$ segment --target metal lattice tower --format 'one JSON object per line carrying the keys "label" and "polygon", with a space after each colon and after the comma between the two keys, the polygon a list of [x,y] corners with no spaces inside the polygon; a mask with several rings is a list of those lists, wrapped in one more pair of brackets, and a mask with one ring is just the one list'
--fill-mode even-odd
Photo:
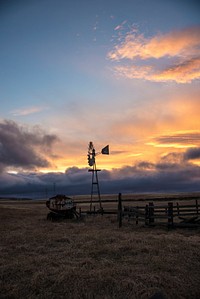
{"label": "metal lattice tower", "polygon": [[99,184],[98,175],[98,171],[102,171],[101,170],[96,168],[96,163],[94,163],[92,169],[89,169],[90,172],[92,172],[92,181],[91,192],[91,196],[90,209],[91,211],[92,207],[93,200],[96,194],[98,197],[98,198],[100,209],[102,208],[101,201],[100,189]]}
{"label": "metal lattice tower", "polygon": [[[95,158],[99,153],[96,154],[95,149],[92,142],[89,143],[88,152],[88,165],[93,167],[87,171],[92,172],[92,180],[91,193],[90,210],[91,212],[93,200],[95,195],[98,197],[98,198],[100,209],[102,209],[101,198],[99,183],[98,176],[98,172],[102,170],[98,169],[97,170]],[[104,154],[109,154],[109,147],[108,145],[102,149],[101,153]]]}

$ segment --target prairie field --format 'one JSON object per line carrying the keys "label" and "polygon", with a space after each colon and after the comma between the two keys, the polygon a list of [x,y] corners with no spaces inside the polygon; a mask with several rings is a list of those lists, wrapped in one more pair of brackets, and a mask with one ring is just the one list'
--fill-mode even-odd
{"label": "prairie field", "polygon": [[52,222],[45,220],[48,212],[44,201],[18,201],[0,200],[0,295],[0,299],[29,298],[74,298],[86,298],[147,299],[156,294],[161,294],[163,298],[189,298],[193,299],[200,298],[200,228],[192,229],[182,228],[169,230],[165,227],[146,227],[142,224],[136,225],[124,220],[122,228],[118,228],[116,215],[109,215],[85,216],[79,220],[65,220]]}

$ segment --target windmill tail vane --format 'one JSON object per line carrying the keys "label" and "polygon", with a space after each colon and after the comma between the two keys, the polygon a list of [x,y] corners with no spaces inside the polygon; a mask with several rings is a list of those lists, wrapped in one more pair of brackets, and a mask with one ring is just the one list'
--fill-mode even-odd
{"label": "windmill tail vane", "polygon": [[109,145],[108,145],[104,147],[101,151],[102,155],[103,154],[109,155]]}

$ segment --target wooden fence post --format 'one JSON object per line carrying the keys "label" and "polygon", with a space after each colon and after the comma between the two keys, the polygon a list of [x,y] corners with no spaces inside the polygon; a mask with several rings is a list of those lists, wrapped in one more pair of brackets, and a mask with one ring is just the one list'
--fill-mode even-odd
{"label": "wooden fence post", "polygon": [[169,202],[168,205],[168,227],[173,227],[173,202]]}
{"label": "wooden fence post", "polygon": [[148,203],[145,208],[145,225],[148,225],[149,223],[149,210]]}
{"label": "wooden fence post", "polygon": [[136,225],[138,225],[138,205],[136,208]]}
{"label": "wooden fence post", "polygon": [[177,201],[177,211],[178,217],[180,215],[179,204]]}
{"label": "wooden fence post", "polygon": [[199,208],[198,204],[198,200],[196,198],[196,204],[197,216],[199,213],[199,211],[198,206]]}
{"label": "wooden fence post", "polygon": [[122,204],[121,197],[121,193],[119,193],[118,196],[118,215],[119,229],[122,225]]}
{"label": "wooden fence post", "polygon": [[154,204],[155,203],[151,202],[149,204],[149,224],[155,223],[154,222]]}

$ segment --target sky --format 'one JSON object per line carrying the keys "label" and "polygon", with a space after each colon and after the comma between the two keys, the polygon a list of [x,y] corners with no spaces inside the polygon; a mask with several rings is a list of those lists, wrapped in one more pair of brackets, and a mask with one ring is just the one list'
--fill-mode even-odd
{"label": "sky", "polygon": [[200,2],[196,0],[83,0],[66,1],[62,0],[18,0],[0,0],[0,7],[0,180],[0,194],[38,192],[48,190],[73,194],[89,194],[91,186],[91,173],[88,173],[87,154],[89,141],[93,141],[96,153],[109,143],[110,155],[96,155],[97,167],[103,170],[99,173],[102,193],[131,192],[183,192],[200,191],[200,16]]}

